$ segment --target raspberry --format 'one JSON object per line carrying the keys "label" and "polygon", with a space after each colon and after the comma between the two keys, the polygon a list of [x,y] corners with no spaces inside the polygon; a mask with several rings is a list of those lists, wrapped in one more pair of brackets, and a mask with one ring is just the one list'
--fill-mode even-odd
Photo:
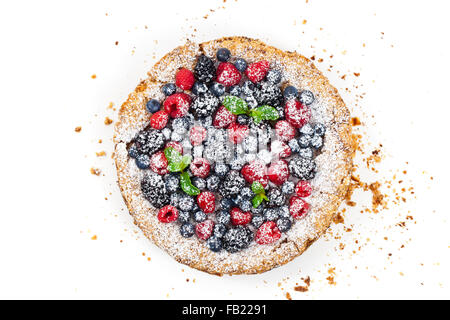
{"label": "raspberry", "polygon": [[191,101],[191,97],[188,95],[184,93],[176,93],[166,98],[163,105],[166,112],[167,113],[173,118],[177,118],[182,117],[187,114],[190,106]]}
{"label": "raspberry", "polygon": [[168,162],[165,156],[163,151],[159,151],[151,156],[150,162],[150,166],[151,170],[160,175],[164,175],[164,174],[168,173]]}
{"label": "raspberry", "polygon": [[289,176],[289,171],[287,162],[284,160],[278,160],[270,165],[267,171],[267,173],[269,180],[273,183],[277,185],[281,185],[288,180]]}
{"label": "raspberry", "polygon": [[309,204],[302,199],[296,196],[294,196],[290,199],[289,204],[290,202],[289,210],[292,216],[293,217],[297,219],[301,218],[306,214],[309,209]]}
{"label": "raspberry", "polygon": [[271,148],[272,154],[276,155],[280,158],[286,158],[290,156],[292,152],[290,147],[284,142],[277,140],[272,143]]}
{"label": "raspberry", "polygon": [[196,176],[204,179],[205,178],[209,175],[210,169],[210,164],[207,159],[201,158],[196,158],[191,162],[190,167],[190,169],[194,176]]}
{"label": "raspberry", "polygon": [[272,243],[281,238],[281,233],[277,226],[277,224],[273,221],[267,221],[261,225],[256,233],[255,241],[259,244],[262,245]]}
{"label": "raspberry", "polygon": [[295,189],[296,194],[300,197],[306,197],[310,196],[312,192],[312,188],[311,184],[307,181],[299,181]]}
{"label": "raspberry", "polygon": [[264,162],[263,162],[259,160],[256,160],[246,165],[242,168],[241,173],[246,181],[251,184],[256,181],[260,182],[263,186],[263,187],[267,187],[268,183],[267,171]]}
{"label": "raspberry", "polygon": [[258,62],[256,62],[249,65],[245,72],[248,78],[254,83],[259,82],[264,79],[268,71],[270,66],[268,61],[264,60]]}
{"label": "raspberry", "polygon": [[288,100],[285,106],[285,118],[292,126],[296,128],[300,128],[304,125],[310,120],[311,116],[311,112],[309,108],[296,100]]}
{"label": "raspberry", "polygon": [[190,90],[194,84],[195,82],[194,74],[189,70],[185,68],[181,68],[177,73],[175,78],[176,82],[176,85],[180,88],[184,90]]}
{"label": "raspberry", "polygon": [[192,128],[191,129],[189,133],[189,137],[192,145],[195,146],[201,145],[202,143],[205,139],[207,135],[207,130],[204,128],[200,126],[196,126]]}
{"label": "raspberry", "polygon": [[223,106],[221,106],[217,111],[214,117],[213,123],[214,127],[219,128],[224,128],[235,122],[236,122],[237,116],[233,114],[227,109]]}
{"label": "raspberry", "polygon": [[167,148],[171,147],[181,154],[183,154],[183,148],[181,144],[181,143],[173,141],[171,141],[166,144],[165,148]]}
{"label": "raspberry", "polygon": [[249,212],[245,212],[243,211],[239,208],[233,208],[231,211],[231,221],[233,225],[245,225],[249,223],[252,219],[252,214]]}
{"label": "raspberry", "polygon": [[216,80],[217,82],[222,84],[227,87],[239,84],[239,83],[241,79],[241,75],[240,73],[232,63],[227,62],[223,62],[221,63],[220,63],[217,69],[216,76]]}
{"label": "raspberry", "polygon": [[210,220],[206,220],[206,221],[197,224],[195,228],[195,231],[198,238],[202,240],[207,240],[212,234],[214,226],[214,222]]}
{"label": "raspberry", "polygon": [[199,206],[202,211],[209,214],[210,213],[214,212],[215,208],[215,197],[213,193],[208,191],[207,191],[200,193],[197,197],[197,202]]}
{"label": "raspberry", "polygon": [[236,144],[240,144],[249,134],[249,127],[246,125],[241,125],[236,123],[232,123],[228,128],[228,131],[229,139],[232,143]]}
{"label": "raspberry", "polygon": [[168,223],[176,221],[178,218],[179,213],[177,209],[173,206],[169,205],[167,205],[165,206],[159,210],[157,217],[160,222],[164,223]]}
{"label": "raspberry", "polygon": [[162,129],[166,126],[169,119],[169,115],[163,110],[157,112],[152,115],[150,120],[150,124],[153,129],[161,130]]}
{"label": "raspberry", "polygon": [[276,123],[275,128],[276,134],[279,140],[283,141],[284,142],[288,141],[294,138],[296,132],[295,128],[287,121],[285,120],[281,120]]}

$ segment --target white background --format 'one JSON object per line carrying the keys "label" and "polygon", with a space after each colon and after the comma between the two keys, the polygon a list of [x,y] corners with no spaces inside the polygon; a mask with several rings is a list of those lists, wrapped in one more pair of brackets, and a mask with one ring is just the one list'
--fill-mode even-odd
{"label": "white background", "polygon": [[[449,298],[449,230],[448,215],[449,165],[448,102],[449,48],[448,33],[450,26],[448,1],[234,1],[164,1],[2,1],[0,5],[0,80],[2,153],[0,159],[0,298],[76,298],[215,299],[286,299],[286,291],[295,299],[347,298]],[[358,192],[352,198],[359,206],[346,209],[344,224],[335,225],[303,255],[287,265],[261,275],[222,277],[207,275],[179,264],[149,242],[133,224],[118,190],[111,154],[113,126],[104,126],[105,116],[116,118],[116,112],[106,108],[111,101],[118,108],[159,57],[187,40],[202,41],[230,35],[243,35],[260,39],[284,50],[296,50],[308,57],[315,55],[316,64],[339,90],[354,115],[360,117],[364,124],[360,129],[369,151],[382,142],[384,159],[378,166],[379,173],[370,175],[361,163],[361,173],[370,181],[391,179],[395,173],[406,169],[403,186],[414,188],[416,198],[409,196],[405,205],[389,204],[389,209],[378,213],[360,213],[360,206],[370,206],[370,194]],[[307,293],[294,292],[293,287],[306,276],[312,279]],[[335,285],[330,285],[327,280],[329,268],[335,268]],[[408,214],[414,217],[404,228],[397,226]],[[103,175],[93,176],[89,171],[91,167],[101,168]],[[98,158],[94,152],[107,151],[107,157]],[[80,133],[74,133],[75,126],[83,126]]]}

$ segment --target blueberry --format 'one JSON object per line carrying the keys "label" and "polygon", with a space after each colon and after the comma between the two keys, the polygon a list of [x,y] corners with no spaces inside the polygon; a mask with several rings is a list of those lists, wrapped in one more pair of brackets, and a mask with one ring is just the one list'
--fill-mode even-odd
{"label": "blueberry", "polygon": [[242,86],[242,91],[244,95],[248,96],[252,96],[255,90],[255,85],[250,81],[248,80],[244,82]]}
{"label": "blueberry", "polygon": [[213,235],[219,238],[222,238],[226,232],[227,231],[227,227],[224,224],[218,223],[214,225]]}
{"label": "blueberry", "polygon": [[207,185],[205,179],[198,177],[194,177],[192,180],[192,184],[196,187],[201,190],[205,190]]}
{"label": "blueberry", "polygon": [[313,94],[312,92],[307,90],[304,90],[300,92],[299,99],[300,102],[305,105],[309,105],[313,103],[315,99]]}
{"label": "blueberry", "polygon": [[282,193],[286,194],[284,195],[289,195],[293,193],[295,189],[295,185],[294,183],[290,181],[286,181],[282,186],[281,189]]}
{"label": "blueberry", "polygon": [[312,135],[316,132],[315,131],[313,127],[310,123],[308,123],[304,125],[299,129],[299,131],[301,134]]}
{"label": "blueberry", "polygon": [[224,85],[220,83],[214,82],[210,88],[210,90],[214,95],[218,97],[222,96],[225,92],[225,88],[226,89]]}
{"label": "blueberry", "polygon": [[246,187],[244,188],[240,191],[240,195],[245,199],[249,199],[253,197],[254,195],[254,194],[251,189],[252,188]]}
{"label": "blueberry", "polygon": [[169,96],[175,93],[176,91],[176,85],[173,83],[168,83],[164,85],[163,84],[162,91],[165,96]]}
{"label": "blueberry", "polygon": [[278,70],[272,69],[274,70],[269,70],[266,77],[268,82],[273,83],[271,84],[276,84],[280,83],[281,79],[281,72]]}
{"label": "blueberry", "polygon": [[311,146],[316,149],[320,149],[323,145],[323,138],[318,135],[314,135],[311,140]]}
{"label": "blueberry", "polygon": [[320,123],[316,123],[314,127],[314,132],[319,136],[323,137],[325,133],[326,129],[324,125]]}
{"label": "blueberry", "polygon": [[193,236],[195,232],[195,228],[192,224],[188,223],[184,223],[180,228],[180,233],[183,237],[188,238]]}
{"label": "blueberry", "polygon": [[223,210],[230,210],[233,205],[233,201],[229,198],[223,198],[220,202],[220,208]]}
{"label": "blueberry", "polygon": [[247,115],[238,115],[237,118],[237,122],[242,125],[247,125],[249,122],[249,116]]}
{"label": "blueberry", "polygon": [[225,48],[219,48],[217,52],[217,59],[222,62],[227,62],[230,58],[231,57],[231,53],[229,49]]}
{"label": "blueberry", "polygon": [[228,173],[230,169],[229,166],[223,163],[217,163],[214,170],[217,176],[221,177],[225,177],[227,173]]}
{"label": "blueberry", "polygon": [[209,249],[214,252],[219,252],[222,248],[222,240],[219,238],[215,236],[213,236],[209,238],[206,243]]}
{"label": "blueberry", "polygon": [[310,148],[301,148],[298,153],[300,157],[302,157],[308,159],[312,159],[314,154],[313,155],[313,150]]}
{"label": "blueberry", "polygon": [[230,222],[231,218],[230,213],[228,211],[222,210],[216,214],[216,219],[218,223],[226,225]]}
{"label": "blueberry", "polygon": [[201,82],[197,81],[198,82],[195,82],[192,88],[192,93],[196,94],[194,95],[200,95],[198,94],[204,93],[208,91],[208,89],[207,85]]}
{"label": "blueberry", "polygon": [[259,228],[264,222],[265,220],[263,216],[259,214],[254,214],[256,215],[253,215],[251,223],[255,228]]}
{"label": "blueberry", "polygon": [[256,215],[258,214],[262,214],[264,209],[264,205],[260,204],[262,205],[260,205],[257,207],[256,208],[252,206],[251,210],[252,214]]}
{"label": "blueberry", "polygon": [[189,212],[183,211],[179,211],[178,221],[182,223],[186,223],[189,222],[190,218],[190,216]]}
{"label": "blueberry", "polygon": [[288,147],[289,146],[292,152],[299,152],[300,148],[299,144],[297,139],[293,138],[295,139],[291,139],[288,143]]}
{"label": "blueberry", "polygon": [[161,106],[159,101],[155,99],[152,99],[148,101],[146,105],[147,111],[151,113],[155,113],[159,111]]}
{"label": "blueberry", "polygon": [[140,154],[135,158],[135,162],[138,168],[141,169],[148,169],[150,165],[150,157],[146,154]]}
{"label": "blueberry", "polygon": [[172,127],[173,131],[177,133],[182,135],[184,134],[189,130],[190,126],[188,119],[184,117],[179,117],[181,118],[177,118],[172,121]]}
{"label": "blueberry", "polygon": [[193,210],[195,201],[194,200],[193,198],[187,195],[183,195],[179,200],[178,204],[178,208],[183,211],[187,211],[189,212]]}
{"label": "blueberry", "polygon": [[268,209],[264,209],[263,214],[265,220],[270,221],[274,221],[278,219],[278,211],[276,209],[272,208],[266,208]]}
{"label": "blueberry", "polygon": [[298,91],[295,87],[291,86],[287,86],[284,90],[283,94],[285,99],[287,100],[294,99],[298,96]]}
{"label": "blueberry", "polygon": [[237,58],[234,64],[235,66],[238,70],[238,71],[243,72],[247,69],[247,62],[243,59],[242,58],[238,58],[238,60]]}
{"label": "blueberry", "polygon": [[302,134],[298,139],[299,146],[302,148],[306,148],[310,146],[312,138],[312,136],[307,134]]}
{"label": "blueberry", "polygon": [[207,189],[212,192],[217,191],[217,190],[221,181],[219,177],[215,175],[211,175],[206,179]]}
{"label": "blueberry", "polygon": [[240,209],[243,210],[244,212],[248,212],[251,211],[252,206],[252,202],[249,200],[243,200],[242,202],[241,200]]}
{"label": "blueberry", "polygon": [[170,196],[170,205],[175,206],[173,207],[178,207],[179,202],[181,198],[183,195],[181,193],[177,192],[178,193],[171,193]]}
{"label": "blueberry", "polygon": [[278,214],[280,218],[286,218],[290,219],[292,218],[290,213],[289,208],[287,205],[285,205],[278,208]]}
{"label": "blueberry", "polygon": [[285,196],[281,191],[280,189],[276,188],[272,188],[267,192],[267,196],[269,200],[268,206],[273,207],[277,207],[283,205],[285,201]]}
{"label": "blueberry", "polygon": [[199,210],[194,213],[193,217],[196,222],[200,223],[206,220],[207,216],[203,211]]}
{"label": "blueberry", "polygon": [[241,87],[238,85],[234,85],[236,86],[231,86],[229,90],[230,95],[236,96],[240,96],[241,92]]}
{"label": "blueberry", "polygon": [[292,224],[292,222],[287,218],[281,218],[277,220],[277,225],[278,229],[282,232],[286,232],[287,231],[291,228]]}
{"label": "blueberry", "polygon": [[233,203],[238,206],[240,206],[240,205],[244,199],[240,194],[237,195],[232,198]]}
{"label": "blueberry", "polygon": [[139,153],[136,147],[134,145],[130,147],[128,151],[128,155],[132,158],[137,158],[139,155]]}
{"label": "blueberry", "polygon": [[171,193],[176,192],[178,189],[179,191],[180,182],[179,178],[175,175],[169,174],[164,177],[164,178],[167,191]]}

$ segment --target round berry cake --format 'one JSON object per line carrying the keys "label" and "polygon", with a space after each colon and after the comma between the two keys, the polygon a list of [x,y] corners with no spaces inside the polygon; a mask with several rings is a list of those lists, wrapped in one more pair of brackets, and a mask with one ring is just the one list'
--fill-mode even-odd
{"label": "round berry cake", "polygon": [[115,130],[115,156],[119,185],[128,208],[136,223],[149,239],[180,262],[203,271],[216,274],[260,273],[289,262],[308,248],[328,227],[338,207],[345,196],[350,180],[353,152],[349,112],[337,91],[309,60],[295,52],[284,52],[259,41],[242,37],[231,37],[198,44],[189,42],[164,56],[148,73],[148,78],[142,81],[121,108]]}

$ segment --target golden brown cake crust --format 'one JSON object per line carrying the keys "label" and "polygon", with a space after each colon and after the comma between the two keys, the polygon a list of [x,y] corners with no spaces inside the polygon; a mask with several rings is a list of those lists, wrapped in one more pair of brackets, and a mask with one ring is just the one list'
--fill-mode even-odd
{"label": "golden brown cake crust", "polygon": [[[353,147],[349,112],[337,91],[313,64],[310,60],[295,52],[285,52],[267,45],[260,41],[244,37],[228,37],[199,44],[189,42],[165,55],[148,73],[148,78],[142,81],[121,107],[115,129],[115,158],[119,185],[126,204],[136,223],[148,238],[178,261],[197,269],[213,274],[251,274],[264,272],[287,263],[305,251],[329,226],[335,213],[345,196],[349,185],[352,166]],[[268,60],[272,66],[282,71],[284,83],[312,91],[316,97],[316,101],[311,107],[314,121],[319,121],[327,126],[323,149],[316,159],[318,170],[316,177],[312,181],[313,193],[308,199],[312,209],[306,217],[295,222],[292,228],[277,241],[269,245],[252,245],[243,251],[231,254],[225,251],[215,253],[209,250],[203,242],[195,238],[183,239],[176,224],[161,224],[156,217],[156,211],[142,195],[140,187],[141,172],[127,154],[127,145],[137,133],[148,125],[150,116],[145,107],[147,101],[152,98],[164,100],[160,87],[165,83],[173,82],[177,70],[182,67],[193,70],[197,56],[203,53],[211,58],[220,47],[228,48],[234,56],[243,58],[250,62],[261,60]]]}

